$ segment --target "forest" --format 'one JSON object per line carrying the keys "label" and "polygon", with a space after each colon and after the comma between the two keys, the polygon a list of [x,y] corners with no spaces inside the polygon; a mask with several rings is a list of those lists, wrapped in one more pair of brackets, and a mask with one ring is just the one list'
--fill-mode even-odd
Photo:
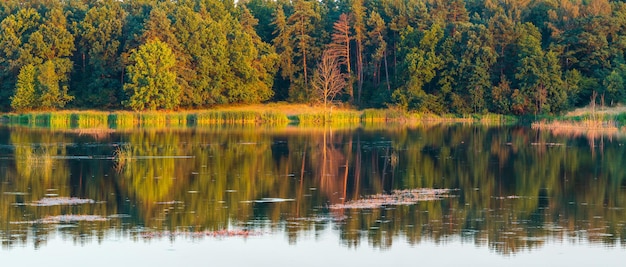
{"label": "forest", "polygon": [[604,0],[211,0],[32,0],[5,0],[0,3],[0,102],[2,111],[18,112],[67,109],[130,110],[173,110],[206,109],[216,106],[276,102],[340,104],[357,108],[377,108],[394,107],[417,112],[465,114],[473,113],[526,114],[555,114],[589,104],[611,106],[626,101],[626,2]]}

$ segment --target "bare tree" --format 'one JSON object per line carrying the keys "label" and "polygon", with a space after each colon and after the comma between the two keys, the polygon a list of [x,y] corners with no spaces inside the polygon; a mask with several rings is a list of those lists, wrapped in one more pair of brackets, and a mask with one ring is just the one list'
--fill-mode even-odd
{"label": "bare tree", "polygon": [[316,99],[317,99],[324,104],[324,108],[327,108],[328,102],[332,102],[337,95],[346,87],[346,74],[341,73],[338,58],[327,51],[324,51],[321,61],[317,64],[317,70],[315,71],[312,83]]}
{"label": "bare tree", "polygon": [[[350,33],[349,16],[345,13],[340,15],[339,19],[335,22],[333,26],[334,30],[332,34],[332,42],[328,46],[328,51],[332,56],[337,57],[338,63],[341,65],[345,65],[347,73],[347,77],[350,78],[351,74],[350,55],[350,43],[351,39]],[[352,102],[354,101],[354,96],[351,84],[347,83],[345,88],[346,92],[350,98],[349,101]]]}

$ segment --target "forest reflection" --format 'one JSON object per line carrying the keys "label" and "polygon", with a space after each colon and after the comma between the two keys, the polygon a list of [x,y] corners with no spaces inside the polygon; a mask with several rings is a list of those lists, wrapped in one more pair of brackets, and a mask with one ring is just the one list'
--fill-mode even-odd
{"label": "forest reflection", "polygon": [[[576,135],[568,136],[533,130],[523,126],[421,125],[411,127],[388,126],[345,129],[254,128],[242,127],[118,131],[96,136],[67,132],[20,128],[0,128],[0,135],[0,236],[4,248],[29,244],[39,247],[51,236],[61,234],[80,242],[102,240],[112,235],[136,239],[146,238],[144,232],[211,231],[234,228],[285,233],[294,245],[307,233],[333,227],[347,246],[360,246],[364,243],[381,248],[391,248],[394,241],[402,237],[414,245],[426,240],[445,242],[451,238],[459,238],[507,254],[557,241],[581,241],[613,246],[626,243],[626,200],[625,141],[622,137]],[[328,206],[393,190],[415,188],[454,188],[455,197],[403,206],[389,206],[378,209],[328,209]],[[96,201],[88,204],[39,206],[31,204],[47,197],[73,197]],[[103,221],[76,221],[53,224],[45,223],[42,219],[60,215],[98,215]]]}

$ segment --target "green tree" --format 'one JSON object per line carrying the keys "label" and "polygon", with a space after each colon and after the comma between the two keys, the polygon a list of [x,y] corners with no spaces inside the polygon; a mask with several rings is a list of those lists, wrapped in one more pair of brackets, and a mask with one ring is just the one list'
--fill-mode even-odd
{"label": "green tree", "polygon": [[234,23],[231,28],[230,39],[230,63],[231,71],[236,78],[236,82],[228,92],[229,102],[234,103],[259,103],[270,99],[273,95],[272,88],[278,60],[278,56],[270,45],[262,41],[260,37],[254,29],[259,21],[252,16],[247,8],[242,7],[239,23]]}
{"label": "green tree", "polygon": [[319,13],[315,9],[317,1],[303,0],[295,0],[293,3],[293,13],[287,18],[287,22],[290,26],[289,32],[293,34],[293,38],[294,43],[292,45],[297,56],[297,61],[302,69],[302,74],[301,83],[296,85],[297,87],[290,89],[290,97],[297,101],[307,101],[310,95],[309,88],[309,74],[308,65],[311,64],[313,47],[316,41],[313,32],[315,23],[321,18]]}
{"label": "green tree", "polygon": [[533,112],[537,113],[556,112],[562,110],[566,104],[567,98],[566,92],[562,88],[561,70],[555,53],[551,51],[544,52],[541,46],[541,35],[536,27],[529,23],[521,25],[518,29],[521,37],[518,41],[518,65],[515,76],[518,81],[519,88],[522,95],[531,100],[534,105],[525,107],[525,112]]}
{"label": "green tree", "polygon": [[16,90],[15,95],[11,97],[11,106],[14,110],[19,111],[27,111],[31,110],[35,108],[37,104],[36,87],[36,68],[32,65],[24,65],[21,69],[19,74],[17,78]]}
{"label": "green tree", "polygon": [[127,73],[130,81],[124,85],[124,89],[129,95],[129,99],[123,103],[126,107],[137,110],[173,109],[179,106],[180,100],[180,93],[178,84],[176,82],[176,75],[173,70],[176,60],[172,51],[166,44],[157,39],[148,42],[132,52],[130,59],[132,64],[127,67]]}
{"label": "green tree", "polygon": [[362,0],[352,0],[351,5],[354,33],[354,39],[356,43],[355,49],[356,57],[356,65],[357,87],[357,104],[361,105],[361,97],[363,89],[364,79],[364,62],[363,58],[364,52],[364,43],[366,36],[365,21],[366,23],[366,13],[364,5]]}
{"label": "green tree", "polygon": [[603,85],[605,88],[605,92],[602,92],[601,97],[602,101],[608,101],[610,106],[613,106],[616,102],[624,100],[624,92],[625,86],[623,77],[617,70],[613,70],[603,81]]}
{"label": "green tree", "polygon": [[21,8],[16,13],[4,18],[0,24],[0,80],[2,84],[0,88],[0,103],[5,107],[9,106],[9,97],[13,95],[15,87],[15,79],[21,70],[22,66],[30,64],[34,65],[41,64],[43,60],[34,57],[31,51],[32,47],[29,43],[32,34],[37,31],[41,23],[41,17],[34,8]]}
{"label": "green tree", "polygon": [[78,62],[73,81],[74,91],[78,101],[77,105],[105,108],[119,106],[120,100],[123,96],[121,77],[124,68],[121,61],[122,35],[126,13],[117,1],[105,1],[101,6],[97,6],[88,10],[84,18],[78,26]]}
{"label": "green tree", "polygon": [[381,65],[384,64],[383,69],[384,67],[385,80],[387,92],[391,92],[391,86],[389,76],[387,53],[387,41],[385,40],[386,30],[385,22],[377,11],[372,11],[367,21],[368,30],[367,34],[369,39],[366,43],[369,48],[371,61],[371,69],[373,81],[377,84],[380,83],[381,69]]}
{"label": "green tree", "polygon": [[402,36],[402,41],[400,49],[404,59],[402,69],[406,80],[405,84],[394,92],[393,96],[397,102],[401,107],[421,110],[428,109],[428,106],[434,104],[435,98],[424,91],[424,86],[433,80],[436,75],[438,69],[442,66],[443,60],[436,52],[436,48],[443,37],[443,31],[439,25],[435,24],[428,30],[424,31],[420,31],[409,26]]}
{"label": "green tree", "polygon": [[39,107],[46,110],[62,108],[75,97],[68,95],[68,86],[66,85],[68,75],[71,67],[67,59],[57,59],[55,60],[49,60],[38,67],[39,70],[37,79],[39,99]]}

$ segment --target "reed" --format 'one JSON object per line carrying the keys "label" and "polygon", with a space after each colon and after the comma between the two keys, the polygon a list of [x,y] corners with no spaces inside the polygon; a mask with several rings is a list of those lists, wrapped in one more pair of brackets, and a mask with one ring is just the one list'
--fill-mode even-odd
{"label": "reed", "polygon": [[71,127],[72,117],[72,113],[68,112],[55,112],[51,113],[47,113],[41,114],[43,122],[47,119],[48,125],[45,125],[45,121],[43,127],[47,126],[52,129],[70,129]]}
{"label": "reed", "polygon": [[165,113],[155,112],[144,112],[139,114],[139,117],[140,125],[146,127],[166,127],[167,125],[167,117]]}
{"label": "reed", "polygon": [[534,129],[563,129],[586,130],[599,130],[614,131],[618,129],[616,121],[600,119],[585,119],[579,120],[574,119],[570,120],[554,120],[550,121],[544,120],[532,123],[531,126]]}
{"label": "reed", "polygon": [[203,111],[195,113],[195,121],[197,125],[224,124],[247,124],[254,123],[258,122],[262,120],[262,113],[253,111],[232,111],[228,110],[220,111],[210,110],[212,111]]}
{"label": "reed", "polygon": [[139,120],[136,115],[135,113],[129,112],[118,112],[110,114],[109,115],[109,127],[117,129],[129,129],[134,127],[134,126],[139,124]]}
{"label": "reed", "polygon": [[188,122],[187,120],[188,114],[186,113],[169,113],[171,114],[167,114],[166,118],[168,126],[183,127],[188,126]]}
{"label": "reed", "polygon": [[274,111],[266,111],[261,114],[260,121],[261,123],[271,125],[285,125],[289,123],[289,120],[286,114],[282,112]]}
{"label": "reed", "polygon": [[120,171],[128,164],[132,161],[132,157],[133,153],[132,148],[130,145],[121,145],[123,146],[118,146],[114,152],[115,169],[119,172]]}
{"label": "reed", "polygon": [[299,125],[324,125],[326,122],[326,114],[322,113],[307,113],[303,114],[299,114],[292,117],[291,118],[293,122]]}
{"label": "reed", "polygon": [[517,118],[513,116],[507,115],[488,113],[486,114],[477,114],[473,115],[475,121],[481,123],[479,124],[492,125],[496,124],[494,125],[508,124],[517,122]]}
{"label": "reed", "polygon": [[97,111],[83,111],[85,112],[71,113],[72,121],[76,121],[77,127],[81,129],[90,128],[97,128],[108,127],[109,114],[105,112]]}
{"label": "reed", "polygon": [[3,117],[5,122],[12,125],[29,126],[31,126],[31,124],[34,124],[36,115],[32,113],[18,114],[13,113],[9,114],[4,114]]}
{"label": "reed", "polygon": [[361,117],[361,121],[366,123],[379,122],[402,121],[407,121],[407,115],[404,111],[397,109],[367,109],[363,111]]}
{"label": "reed", "polygon": [[39,167],[48,170],[52,169],[54,162],[54,160],[52,156],[48,153],[47,148],[43,147],[39,147],[32,150],[31,153],[26,153],[24,159],[30,166],[35,167]]}
{"label": "reed", "polygon": [[362,113],[358,111],[350,110],[341,110],[337,111],[323,111],[304,113],[295,115],[290,117],[290,119],[294,124],[301,125],[309,126],[314,125],[326,125],[357,124],[361,122]]}

